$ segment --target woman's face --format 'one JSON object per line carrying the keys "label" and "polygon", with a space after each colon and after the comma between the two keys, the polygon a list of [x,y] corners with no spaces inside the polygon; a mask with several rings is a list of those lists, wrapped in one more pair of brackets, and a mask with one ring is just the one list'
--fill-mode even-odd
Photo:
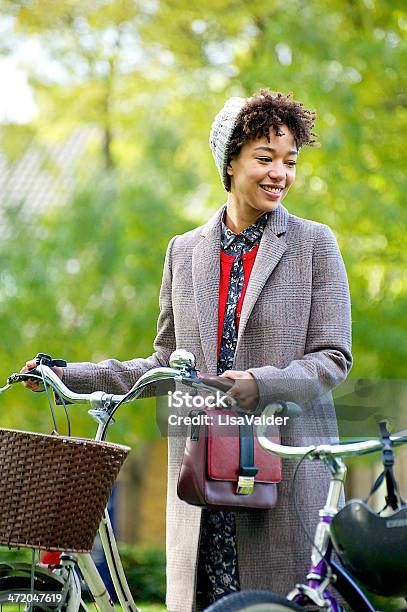
{"label": "woman's face", "polygon": [[292,133],[285,124],[280,129],[282,136],[277,136],[272,128],[270,128],[270,142],[263,136],[243,145],[238,156],[232,159],[228,167],[227,171],[231,178],[231,189],[232,199],[240,208],[244,207],[248,213],[257,215],[256,210],[261,214],[275,210],[286,195],[295,179],[296,171],[296,162],[298,151]]}

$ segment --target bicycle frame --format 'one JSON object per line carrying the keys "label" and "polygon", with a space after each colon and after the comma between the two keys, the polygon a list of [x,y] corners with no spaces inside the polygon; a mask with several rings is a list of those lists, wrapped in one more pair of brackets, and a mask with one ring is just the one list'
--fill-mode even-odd
{"label": "bicycle frame", "polygon": [[[299,584],[287,595],[287,599],[299,605],[304,605],[310,601],[316,605],[332,612],[339,612],[341,607],[334,595],[328,590],[331,584],[352,608],[361,612],[375,612],[375,608],[350,574],[338,563],[332,558],[333,546],[330,534],[330,526],[339,509],[340,498],[346,477],[347,468],[340,457],[367,454],[381,449],[381,442],[377,440],[370,440],[341,445],[326,445],[302,447],[290,447],[274,443],[266,437],[266,427],[261,425],[258,429],[258,437],[260,445],[269,452],[284,458],[303,458],[307,456],[311,459],[324,461],[329,467],[331,474],[331,480],[325,505],[319,512],[320,519],[315,531],[309,571],[306,577],[307,583]],[[392,442],[395,446],[407,443],[407,430],[391,436]],[[275,406],[271,405],[265,409],[268,414],[275,412]]]}
{"label": "bicycle frame", "polygon": [[320,607],[325,607],[329,602],[331,612],[337,612],[341,609],[335,597],[329,590],[329,585],[334,584],[336,589],[350,606],[352,610],[357,610],[361,612],[374,612],[375,608],[371,604],[368,599],[355,581],[341,565],[331,558],[333,548],[330,536],[330,525],[338,509],[341,493],[346,477],[347,469],[345,464],[340,459],[327,456],[325,460],[331,471],[332,477],[325,505],[320,511],[320,519],[315,532],[314,541],[311,557],[311,562],[306,584],[299,584],[287,595],[288,599],[299,605],[304,604],[310,600]]}
{"label": "bicycle frame", "polygon": [[[374,608],[349,574],[331,558],[333,548],[330,536],[330,525],[338,509],[343,485],[346,475],[346,467],[340,457],[370,453],[381,449],[381,441],[371,440],[343,445],[325,445],[302,447],[290,447],[274,443],[266,437],[267,425],[257,427],[259,444],[267,451],[285,458],[302,458],[307,455],[313,459],[324,460],[330,468],[332,476],[325,506],[320,512],[320,520],[315,532],[310,569],[307,575],[307,583],[298,585],[288,594],[288,599],[298,604],[304,604],[307,600],[333,612],[339,612],[340,606],[328,588],[332,583],[353,609],[363,612],[373,612]],[[195,388],[201,388],[217,392],[217,388],[199,380],[196,373],[194,356],[180,349],[170,357],[170,367],[155,368],[146,372],[126,395],[113,395],[102,392],[79,394],[72,392],[64,385],[55,373],[46,366],[39,366],[40,375],[34,376],[40,381],[44,378],[59,395],[71,403],[90,403],[93,408],[88,413],[99,423],[95,439],[101,441],[105,438],[114,413],[121,403],[137,399],[149,384],[165,380],[177,381]],[[67,612],[77,611],[78,586],[72,567],[77,564],[101,612],[113,612],[114,606],[90,554],[62,554],[61,568],[54,571],[68,571],[73,596]],[[134,612],[138,610],[132,598],[125,576],[108,514],[106,509],[99,528],[101,541],[111,576],[122,610]],[[272,414],[288,409],[288,401],[271,405],[265,410]],[[407,442],[407,431],[390,436],[394,446]],[[0,389],[0,393],[14,383],[33,375],[17,374],[10,377],[7,386]],[[235,399],[229,397],[232,407],[236,405]],[[290,415],[298,416],[298,410],[294,410]]]}

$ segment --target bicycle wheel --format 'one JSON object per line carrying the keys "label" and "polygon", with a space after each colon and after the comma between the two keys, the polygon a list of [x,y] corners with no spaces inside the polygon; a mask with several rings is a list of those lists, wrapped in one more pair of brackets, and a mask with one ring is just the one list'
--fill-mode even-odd
{"label": "bicycle wheel", "polygon": [[286,612],[290,610],[300,611],[304,612],[304,609],[283,597],[268,591],[260,591],[249,590],[245,591],[240,591],[227,596],[219,600],[206,609],[205,612]]}

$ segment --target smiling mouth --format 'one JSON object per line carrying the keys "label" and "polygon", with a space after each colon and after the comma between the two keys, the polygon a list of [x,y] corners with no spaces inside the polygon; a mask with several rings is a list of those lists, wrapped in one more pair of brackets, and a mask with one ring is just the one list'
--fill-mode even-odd
{"label": "smiling mouth", "polygon": [[266,191],[270,193],[279,194],[283,191],[283,188],[281,187],[274,187],[267,185],[260,185],[261,188]]}

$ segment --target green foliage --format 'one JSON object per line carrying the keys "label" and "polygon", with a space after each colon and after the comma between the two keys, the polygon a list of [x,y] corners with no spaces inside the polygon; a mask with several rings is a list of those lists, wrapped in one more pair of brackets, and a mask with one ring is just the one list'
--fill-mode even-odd
{"label": "green foliage", "polygon": [[129,584],[132,594],[136,601],[146,601],[159,603],[164,602],[166,589],[165,566],[165,552],[158,549],[146,549],[121,545],[120,548],[120,553],[123,565]]}
{"label": "green foliage", "polygon": [[[406,51],[407,15],[402,1],[373,2],[276,0],[271,3],[216,0],[201,3],[182,0],[139,3],[118,1],[97,3],[59,0],[20,3],[4,0],[2,9],[13,18],[14,27],[2,42],[2,50],[11,49],[28,40],[39,40],[54,69],[49,71],[25,60],[39,107],[38,119],[28,126],[4,126],[1,146],[10,166],[30,145],[41,149],[67,138],[74,128],[93,126],[99,135],[97,145],[82,159],[75,175],[76,184],[66,204],[57,202],[40,213],[31,209],[29,202],[10,202],[2,211],[0,254],[0,374],[3,378],[40,349],[65,356],[68,360],[101,359],[111,355],[122,359],[150,354],[158,309],[158,295],[164,252],[170,237],[202,222],[226,199],[207,146],[210,123],[227,95],[247,95],[262,86],[289,92],[317,111],[321,148],[301,151],[296,182],[285,203],[291,212],[329,224],[339,239],[350,279],[354,326],[354,377],[404,377],[407,352],[406,209],[405,205],[406,179],[400,160],[405,159],[407,116],[406,79],[403,63]],[[49,428],[49,417],[40,398],[19,391],[2,398],[2,421],[17,426]],[[115,427],[130,442],[140,435],[154,435],[154,427],[148,417],[151,405],[145,402],[139,416],[131,415]],[[79,408],[71,409],[80,431],[85,427]]]}
{"label": "green foliage", "polygon": [[[2,333],[3,342],[0,348],[3,380],[12,370],[18,370],[26,360],[40,351],[63,356],[70,361],[99,360],[111,356],[123,359],[151,354],[158,312],[158,291],[161,279],[163,259],[168,242],[172,235],[185,231],[191,226],[181,215],[163,188],[155,190],[137,179],[122,185],[112,176],[94,176],[86,188],[79,190],[68,204],[50,209],[43,214],[34,214],[29,221],[27,207],[7,207],[4,212],[7,235],[0,244],[0,263],[2,286],[0,309],[5,324]],[[2,397],[2,424],[22,428],[39,427],[46,432],[50,422],[45,395],[37,396],[13,389]],[[114,428],[119,436],[123,434],[128,442],[134,442],[138,435],[152,435],[155,426],[151,415],[148,420],[128,410],[122,412],[123,417]],[[76,406],[70,410],[72,418],[79,428],[73,430],[77,435],[83,432],[85,411]],[[7,409],[16,404],[17,398],[26,405],[18,411]],[[88,427],[84,430],[90,435],[93,429]],[[151,401],[143,404],[151,407]]]}
{"label": "green foliage", "polygon": [[35,137],[33,126],[14,124],[10,124],[1,127],[0,131],[1,137],[1,152],[11,164],[18,161],[21,158],[32,143]]}
{"label": "green foliage", "polygon": [[4,546],[0,546],[0,563],[30,563],[32,559],[32,550],[27,548],[8,548]]}

